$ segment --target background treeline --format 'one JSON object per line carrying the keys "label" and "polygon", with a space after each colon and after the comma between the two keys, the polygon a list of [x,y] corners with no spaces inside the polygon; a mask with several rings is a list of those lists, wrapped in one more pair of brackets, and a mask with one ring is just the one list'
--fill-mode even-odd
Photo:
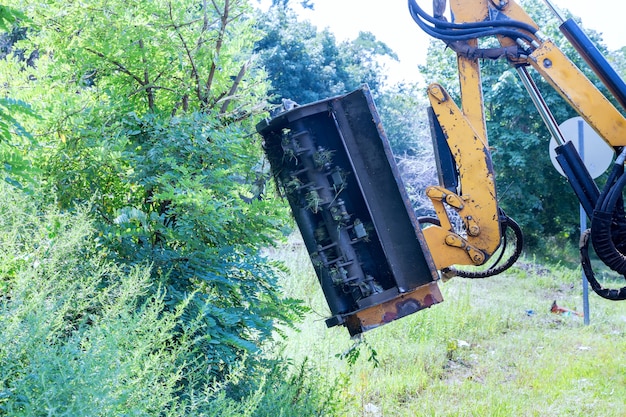
{"label": "background treeline", "polygon": [[[346,92],[366,82],[375,93],[378,107],[418,213],[430,214],[421,190],[436,182],[424,107],[424,85],[388,85],[383,59],[398,59],[392,50],[365,31],[352,41],[338,42],[330,32],[300,21],[288,1],[277,1],[264,13],[247,0],[91,1],[79,7],[72,1],[19,0],[0,8],[0,170],[2,177],[0,211],[0,415],[323,415],[339,409],[335,381],[326,381],[306,363],[294,363],[280,357],[281,331],[297,322],[307,309],[299,300],[285,297],[277,284],[285,266],[268,258],[263,250],[283,241],[292,227],[284,202],[275,194],[254,125],[286,97],[302,104]],[[577,225],[577,204],[573,198],[549,198],[571,194],[548,160],[546,133],[519,83],[502,62],[485,64],[485,100],[502,205],[526,229],[533,250],[541,251],[546,242],[573,240]],[[453,57],[440,43],[432,43],[428,62],[420,69],[425,78],[453,87],[456,74]],[[559,120],[573,115],[554,94],[547,97]],[[611,54],[619,68],[624,68],[623,53]],[[530,11],[539,11],[536,1],[527,1]],[[554,22],[547,21],[548,30],[556,31]]]}

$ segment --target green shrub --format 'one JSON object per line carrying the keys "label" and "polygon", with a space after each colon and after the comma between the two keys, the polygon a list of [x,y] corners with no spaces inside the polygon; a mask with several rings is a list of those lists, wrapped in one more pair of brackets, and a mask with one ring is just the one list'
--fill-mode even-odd
{"label": "green shrub", "polygon": [[4,266],[1,277],[0,316],[0,412],[9,415],[154,415],[172,405],[180,378],[179,356],[186,346],[173,343],[174,329],[178,321],[178,312],[164,313],[162,292],[151,290],[149,268],[136,268],[129,274],[124,274],[112,264],[103,262],[97,248],[90,239],[93,229],[83,210],[71,215],[54,212],[41,212],[17,193],[3,188],[4,201],[0,204],[2,227],[0,234],[0,263]]}
{"label": "green shrub", "polygon": [[[74,210],[76,205],[90,204],[98,244],[108,259],[130,274],[138,267],[150,266],[150,296],[162,298],[168,312],[175,313],[184,304],[179,332],[197,332],[191,338],[195,344],[193,366],[200,366],[215,379],[223,380],[244,357],[254,357],[264,342],[271,339],[276,322],[289,322],[298,315],[297,303],[283,300],[275,283],[280,267],[261,257],[260,250],[280,238],[285,207],[262,192],[267,174],[262,165],[260,139],[250,139],[261,113],[267,85],[263,71],[252,63],[252,47],[259,34],[254,27],[253,10],[248,1],[200,4],[187,0],[168,2],[93,1],[88,9],[75,8],[71,1],[42,2],[25,0],[15,4],[30,20],[21,28],[26,35],[17,45],[28,53],[41,52],[37,65],[20,70],[9,60],[0,60],[0,82],[7,96],[31,103],[40,120],[21,114],[18,121],[39,140],[40,148],[28,155],[39,170],[37,178],[46,188],[46,195],[64,210]],[[54,25],[48,17],[57,15]]]}
{"label": "green shrub", "polygon": [[183,318],[193,297],[187,297],[174,308],[166,306],[165,292],[153,281],[149,265],[137,265],[128,272],[107,260],[103,248],[92,239],[95,231],[87,209],[62,214],[55,208],[39,207],[20,192],[5,185],[0,185],[3,197],[0,207],[0,415],[21,416],[57,415],[82,416],[136,415],[141,416],[194,416],[331,415],[336,403],[333,387],[305,363],[298,368],[281,359],[236,361],[219,381],[207,369],[207,362],[198,362],[198,337],[210,340],[203,320]]}

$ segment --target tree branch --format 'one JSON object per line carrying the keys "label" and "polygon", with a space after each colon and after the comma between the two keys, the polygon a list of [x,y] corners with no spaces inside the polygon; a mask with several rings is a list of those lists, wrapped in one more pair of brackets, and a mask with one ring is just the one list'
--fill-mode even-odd
{"label": "tree branch", "polygon": [[142,92],[144,91],[153,90],[163,90],[172,92],[176,92],[176,90],[169,87],[160,86],[152,84],[148,84],[141,87],[132,92],[128,97],[132,97],[132,96]]}
{"label": "tree branch", "polygon": [[150,82],[149,75],[148,66],[146,58],[143,39],[139,39],[139,46],[142,51],[142,61],[144,68],[144,85],[148,100],[148,107],[151,111],[155,110],[155,97],[154,90]]}
{"label": "tree branch", "polygon": [[[176,32],[183,46],[190,64],[192,68],[191,75],[195,82],[196,86],[196,94],[200,102],[202,102],[201,80],[200,79],[196,65],[191,52],[184,38],[176,26],[175,27]],[[171,2],[169,2],[169,14],[173,25],[174,21]],[[207,18],[205,13],[205,25]]]}
{"label": "tree branch", "polygon": [[[214,55],[215,57],[219,57],[220,53],[223,43],[226,31],[226,27],[229,22],[228,18],[229,12],[230,0],[226,0],[224,6],[223,12],[220,12],[219,8],[215,2],[215,0],[212,0],[212,3],[215,9],[221,16],[221,22],[218,37],[216,41]],[[205,86],[206,90],[206,96],[203,102],[208,105],[208,100],[214,79],[217,69],[217,65],[214,58],[213,59]]]}
{"label": "tree branch", "polygon": [[100,52],[87,47],[86,50],[91,53],[96,55],[101,58],[114,65],[122,72],[128,75],[136,81],[141,85],[144,85],[144,81],[138,76],[129,71],[124,65],[117,61],[111,59],[107,57],[107,56]]}
{"label": "tree branch", "polygon": [[[175,24],[173,20],[171,25],[168,25],[162,26],[167,29],[172,28],[176,30],[189,26],[190,26],[199,21],[203,19],[197,18],[184,23],[179,24]],[[169,3],[170,13],[170,18],[171,16],[171,3]]]}
{"label": "tree branch", "polygon": [[220,114],[224,114],[226,112],[229,105],[245,74],[247,70],[251,64],[251,59],[243,64],[230,89],[227,95],[228,98],[224,101],[220,109]]}

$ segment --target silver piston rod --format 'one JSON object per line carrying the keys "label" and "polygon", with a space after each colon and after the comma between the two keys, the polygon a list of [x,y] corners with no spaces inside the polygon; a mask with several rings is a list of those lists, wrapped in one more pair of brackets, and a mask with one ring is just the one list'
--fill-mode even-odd
{"label": "silver piston rod", "polygon": [[518,66],[516,69],[528,93],[543,121],[546,126],[556,141],[558,145],[564,145],[566,141],[553,115],[535,83],[530,76],[525,66]]}

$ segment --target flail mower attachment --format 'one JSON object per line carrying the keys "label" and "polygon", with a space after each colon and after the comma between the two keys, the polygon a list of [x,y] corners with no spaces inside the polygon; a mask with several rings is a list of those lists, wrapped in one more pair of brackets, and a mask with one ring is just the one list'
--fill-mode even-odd
{"label": "flail mower attachment", "polygon": [[400,177],[368,87],[363,87],[348,94],[302,106],[293,105],[259,124],[256,129],[264,137],[264,147],[280,192],[288,200],[331,312],[331,317],[326,320],[328,326],[344,325],[353,336],[431,306],[443,300],[437,284],[438,275]]}

